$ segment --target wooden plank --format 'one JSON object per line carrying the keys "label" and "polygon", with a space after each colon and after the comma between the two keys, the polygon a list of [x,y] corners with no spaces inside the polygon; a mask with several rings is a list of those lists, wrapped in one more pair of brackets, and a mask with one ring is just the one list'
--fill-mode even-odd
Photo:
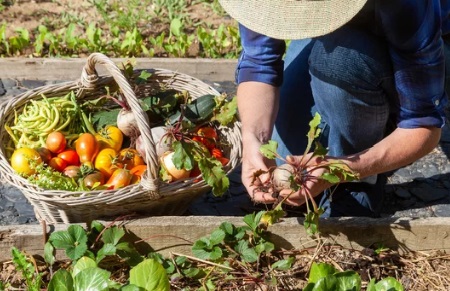
{"label": "wooden plank", "polygon": [[[448,237],[450,233],[450,218],[382,218],[378,219],[362,218],[334,218],[320,220],[323,238],[327,243],[340,245],[347,248],[360,250],[378,243],[401,253],[416,251],[440,250],[450,251],[450,241]],[[143,241],[136,245],[141,250],[148,251],[152,249],[166,256],[173,252],[191,255],[191,242],[209,234],[223,222],[228,221],[236,225],[243,225],[242,217],[221,217],[189,216],[175,217],[168,216],[164,217],[153,217],[131,221],[125,224],[129,238],[133,241]],[[54,231],[67,229],[68,225],[49,225],[45,234],[41,225],[22,225],[0,226],[0,261],[10,260],[10,248],[14,246],[31,254],[43,255],[44,237]],[[317,246],[316,241],[306,235],[301,218],[286,218],[284,221],[268,228],[271,233],[270,241],[285,249],[301,249]]]}
{"label": "wooden plank", "polygon": [[[83,68],[86,63],[86,58],[70,58],[66,59],[60,58],[6,58],[0,60],[0,78],[9,78],[21,80],[63,80],[70,81],[79,79]],[[213,59],[198,59],[176,58],[136,58],[136,69],[154,68],[165,69],[176,71],[190,75],[204,81],[215,82],[234,81],[234,72],[237,60]],[[124,58],[111,58],[117,65],[129,60]],[[101,65],[97,69],[99,74],[105,74],[107,73]]]}

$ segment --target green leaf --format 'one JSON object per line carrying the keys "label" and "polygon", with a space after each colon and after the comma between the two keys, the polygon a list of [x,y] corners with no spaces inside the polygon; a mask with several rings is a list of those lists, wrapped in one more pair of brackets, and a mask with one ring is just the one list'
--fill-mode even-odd
{"label": "green leaf", "polygon": [[241,256],[244,261],[251,263],[256,262],[258,259],[258,255],[255,249],[249,247],[248,242],[243,240],[242,240],[240,241],[239,241],[235,249]]}
{"label": "green leaf", "polygon": [[323,157],[328,153],[328,149],[325,148],[320,142],[316,141],[315,142],[314,156],[318,156]]}
{"label": "green leaf", "polygon": [[97,291],[108,291],[110,284],[110,272],[100,268],[96,267],[84,269],[77,273],[74,277],[74,281],[75,291],[84,291],[88,290]]}
{"label": "green leaf", "polygon": [[207,249],[203,248],[196,244],[194,244],[193,248],[192,246],[192,251],[194,255],[198,258],[205,260],[209,260],[214,261],[221,258],[223,254],[222,250],[220,247],[216,246],[212,247],[213,248]]}
{"label": "green leaf", "polygon": [[311,290],[318,291],[323,291],[340,290],[337,285],[338,285],[336,277],[332,275],[328,275],[328,276],[320,278],[315,284],[313,289]]}
{"label": "green leaf", "polygon": [[336,277],[337,281],[337,289],[340,290],[347,290],[351,291],[356,290],[361,290],[361,278],[359,274],[354,271],[349,270],[349,271],[340,272],[335,274],[334,276]]}
{"label": "green leaf", "polygon": [[170,32],[175,36],[180,36],[181,34],[181,30],[182,24],[180,19],[176,18],[172,19],[172,20],[170,24]]}
{"label": "green leaf", "polygon": [[73,268],[72,274],[74,277],[80,272],[83,270],[90,268],[94,268],[97,267],[97,263],[92,259],[88,257],[82,257],[76,262]]}
{"label": "green leaf", "polygon": [[227,102],[221,106],[219,112],[214,115],[213,120],[217,120],[221,125],[225,126],[229,124],[235,120],[237,113],[237,98],[236,96],[231,99],[231,101]]}
{"label": "green leaf", "polygon": [[137,249],[133,245],[128,242],[121,242],[116,245],[116,252],[118,256],[124,259],[125,259],[129,260],[127,261],[130,266],[134,266],[142,262],[143,258]]}
{"label": "green leaf", "polygon": [[321,131],[318,127],[320,124],[321,120],[321,116],[317,113],[316,112],[313,118],[310,122],[309,124],[310,128],[308,134],[307,132],[308,143],[304,153],[306,155],[310,151],[312,144],[314,141],[319,135]]}
{"label": "green leaf", "polygon": [[321,176],[321,178],[327,181],[332,184],[336,184],[340,182],[340,178],[337,175],[329,173],[323,173]]}
{"label": "green leaf", "polygon": [[120,240],[125,234],[125,232],[123,228],[120,228],[116,226],[112,226],[112,227],[107,228],[103,233],[101,238],[104,243],[107,244],[117,245]]}
{"label": "green leaf", "polygon": [[183,274],[187,277],[196,279],[195,278],[199,279],[203,277],[204,275],[204,271],[198,268],[191,267],[193,268],[188,268],[183,270]]}
{"label": "green leaf", "polygon": [[367,291],[376,291],[375,282],[376,281],[375,278],[372,278],[369,282],[366,288]]}
{"label": "green leaf", "polygon": [[392,277],[386,277],[375,284],[375,291],[403,291],[404,289],[402,285],[399,281]]}
{"label": "green leaf", "polygon": [[174,150],[173,161],[174,164],[177,169],[181,169],[192,170],[194,166],[194,158],[192,154],[193,152],[193,145],[190,143],[182,142],[178,141],[174,141],[172,144],[173,150]]}
{"label": "green leaf", "polygon": [[52,265],[55,263],[54,249],[53,245],[49,242],[47,241],[44,246],[44,258],[45,262],[51,266]]}
{"label": "green leaf", "polygon": [[234,234],[235,226],[231,223],[227,221],[223,222],[222,222],[219,228],[223,230],[224,231],[226,235],[232,235]]}
{"label": "green leaf", "polygon": [[313,262],[311,266],[308,282],[313,283],[317,283],[320,279],[333,274],[337,271],[336,270],[332,265],[325,263],[317,263]]}
{"label": "green leaf", "polygon": [[221,229],[217,229],[213,231],[210,236],[210,241],[212,245],[216,245],[222,243],[225,237],[225,232]]}
{"label": "green leaf", "polygon": [[318,233],[319,223],[319,219],[324,210],[322,208],[318,208],[317,211],[318,212],[311,211],[309,212],[305,215],[304,226],[306,230],[309,235],[313,235],[317,233]]}
{"label": "green leaf", "polygon": [[116,254],[116,246],[110,243],[106,243],[108,244],[104,244],[101,249],[97,252],[96,262],[98,263],[103,260],[106,256],[111,256]]}
{"label": "green leaf", "polygon": [[170,286],[169,281],[165,270],[161,264],[154,259],[146,259],[135,267],[130,270],[130,275],[129,280],[131,284],[141,287],[148,291],[170,291]]}
{"label": "green leaf", "polygon": [[295,260],[295,258],[294,257],[290,257],[290,258],[277,261],[271,265],[271,268],[274,269],[285,271],[289,270],[292,266],[292,265]]}
{"label": "green leaf", "polygon": [[49,283],[47,291],[72,291],[74,290],[73,286],[74,286],[72,275],[67,270],[63,269],[58,269],[53,275]]}
{"label": "green leaf", "polygon": [[276,141],[270,140],[268,140],[270,141],[266,144],[261,145],[259,151],[260,149],[261,154],[263,154],[266,158],[270,159],[274,159],[278,156],[277,152],[278,144]]}
{"label": "green leaf", "polygon": [[243,219],[244,223],[250,227],[252,231],[256,231],[256,230],[258,227],[263,215],[267,212],[265,211],[260,211],[257,213],[252,213],[245,215]]}
{"label": "green leaf", "polygon": [[215,196],[220,196],[224,194],[228,190],[230,183],[228,177],[223,169],[222,165],[218,160],[211,158],[202,158],[198,160],[198,164],[199,168],[202,173],[203,180],[212,188],[212,191]]}
{"label": "green leaf", "polygon": [[141,84],[146,83],[146,82],[152,75],[152,74],[145,70],[143,70],[137,78],[136,82],[137,84]]}
{"label": "green leaf", "polygon": [[75,260],[79,258],[84,255],[87,250],[87,238],[86,231],[79,225],[70,225],[66,231],[58,231],[51,234],[49,238],[50,243],[51,243],[57,248],[65,249],[66,254],[70,259]]}
{"label": "green leaf", "polygon": [[146,291],[145,289],[140,287],[133,284],[130,284],[126,285],[120,288],[120,291]]}
{"label": "green leaf", "polygon": [[[270,226],[277,222],[283,217],[284,217],[286,213],[285,212],[282,208],[277,206],[275,209],[267,211],[263,214],[260,221],[265,227]],[[281,204],[282,203],[278,204],[281,205]]]}
{"label": "green leaf", "polygon": [[268,253],[272,252],[275,248],[274,244],[270,242],[262,241],[255,246],[255,250],[257,254],[260,254],[264,252]]}

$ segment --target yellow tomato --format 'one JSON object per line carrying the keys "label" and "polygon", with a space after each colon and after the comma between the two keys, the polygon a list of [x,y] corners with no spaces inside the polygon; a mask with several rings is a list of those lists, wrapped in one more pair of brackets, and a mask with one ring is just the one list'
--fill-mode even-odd
{"label": "yellow tomato", "polygon": [[42,163],[42,159],[38,151],[30,148],[21,148],[14,151],[13,155],[11,157],[11,167],[18,173],[25,176],[29,176],[34,174],[36,166]]}
{"label": "yellow tomato", "polygon": [[118,154],[114,149],[110,148],[103,148],[97,155],[95,159],[94,165],[95,169],[99,170],[105,177],[107,179],[112,175],[115,169],[117,169],[116,165],[115,164],[117,160]]}
{"label": "yellow tomato", "polygon": [[115,126],[110,125],[102,129],[96,134],[96,138],[99,144],[101,150],[102,149],[107,148],[111,148],[117,151],[117,153],[121,149],[123,141],[123,134],[120,129]]}

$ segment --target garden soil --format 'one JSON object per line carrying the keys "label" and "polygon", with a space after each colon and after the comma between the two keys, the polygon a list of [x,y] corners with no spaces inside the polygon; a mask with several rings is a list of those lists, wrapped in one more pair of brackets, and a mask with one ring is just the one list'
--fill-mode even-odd
{"label": "garden soil", "polygon": [[[365,283],[372,278],[380,279],[390,275],[401,281],[406,290],[450,290],[450,256],[440,250],[403,254],[390,250],[378,252],[371,248],[360,251],[320,245],[315,249],[289,251],[297,258],[295,266],[285,274],[280,274],[280,290],[299,290],[305,285],[308,269],[312,261],[320,261],[330,263],[339,270],[356,270]],[[433,152],[416,162],[390,174],[386,188],[387,195],[383,216],[404,217],[450,217],[450,167],[448,161],[450,154],[450,129],[447,125],[440,144]],[[40,24],[50,24],[53,20],[69,13],[92,23],[100,23],[100,17],[90,5],[88,0],[26,1],[0,0],[6,7],[0,14],[0,22],[5,21],[10,29],[21,27],[33,30]],[[248,198],[239,178],[239,169],[231,175],[232,185],[230,193],[219,199],[208,194],[194,202],[189,211],[189,215],[240,215],[258,209]],[[18,202],[24,199],[18,190],[13,189],[1,195],[0,225],[36,223],[31,208],[21,209],[21,220],[17,220],[17,210],[15,205],[26,205]],[[0,98],[9,97],[20,92],[43,84],[12,80],[5,80],[0,78]],[[217,16],[200,3],[190,8],[191,18],[213,24],[232,22],[229,18]],[[0,263],[0,281],[20,285],[21,279],[11,261]],[[157,21],[146,25],[148,34],[157,34],[168,28]],[[48,278],[48,271],[40,258],[36,258],[36,264]],[[235,289],[252,290],[236,282]],[[0,192],[4,193],[6,185],[0,185]],[[234,88],[228,84],[227,91],[233,92]]]}

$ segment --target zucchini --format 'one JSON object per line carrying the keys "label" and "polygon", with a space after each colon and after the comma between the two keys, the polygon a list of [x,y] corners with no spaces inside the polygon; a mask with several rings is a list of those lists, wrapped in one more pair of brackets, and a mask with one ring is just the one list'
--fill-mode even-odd
{"label": "zucchini", "polygon": [[[196,123],[204,121],[210,118],[212,115],[216,106],[215,95],[207,94],[194,99],[191,103],[184,105],[184,114],[183,119],[186,119],[192,123]],[[177,112],[169,117],[168,123],[172,125],[176,123],[180,118],[181,112],[179,109]]]}

